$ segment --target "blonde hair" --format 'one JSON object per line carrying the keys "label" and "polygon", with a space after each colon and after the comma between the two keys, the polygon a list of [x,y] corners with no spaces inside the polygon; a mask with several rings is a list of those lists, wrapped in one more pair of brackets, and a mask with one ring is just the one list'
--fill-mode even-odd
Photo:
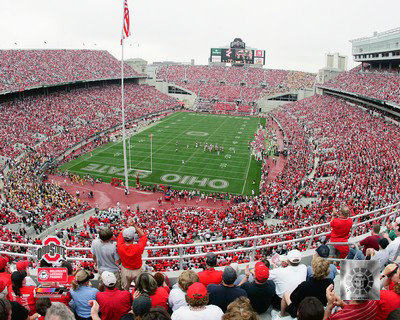
{"label": "blonde hair", "polygon": [[191,285],[196,282],[199,282],[199,278],[197,274],[193,271],[191,270],[187,270],[182,272],[178,279],[178,284],[181,289],[185,292],[186,292],[190,285]]}
{"label": "blonde hair", "polygon": [[324,258],[320,257],[315,257],[312,261],[313,278],[317,280],[321,280],[326,278],[329,274],[330,270],[330,264],[328,260]]}
{"label": "blonde hair", "polygon": [[238,298],[232,302],[228,305],[226,313],[223,315],[222,320],[259,320],[259,318],[258,314],[254,311],[248,298],[243,296]]}

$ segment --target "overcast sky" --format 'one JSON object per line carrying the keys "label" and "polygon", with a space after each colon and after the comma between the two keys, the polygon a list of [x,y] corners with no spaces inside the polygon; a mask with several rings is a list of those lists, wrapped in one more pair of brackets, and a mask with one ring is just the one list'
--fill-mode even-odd
{"label": "overcast sky", "polygon": [[[132,35],[125,43],[125,58],[143,58],[149,62],[158,61],[189,61],[193,58],[197,64],[206,64],[212,47],[225,46],[236,37],[240,37],[248,46],[266,50],[266,67],[317,72],[325,63],[325,52],[338,52],[349,56],[349,67],[353,67],[350,39],[372,35],[373,31],[379,32],[394,28],[400,27],[400,0],[338,0],[334,1],[316,0],[255,0],[251,1],[233,0],[128,0],[132,24]],[[86,48],[107,50],[119,59],[121,55],[120,42],[123,0],[0,0],[0,49],[20,48],[66,48],[79,49]]]}

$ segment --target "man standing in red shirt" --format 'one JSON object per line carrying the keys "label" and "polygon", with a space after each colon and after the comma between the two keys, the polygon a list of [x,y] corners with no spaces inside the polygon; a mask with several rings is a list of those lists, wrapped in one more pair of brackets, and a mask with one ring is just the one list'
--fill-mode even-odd
{"label": "man standing in red shirt", "polygon": [[220,284],[222,281],[222,271],[215,270],[214,268],[217,264],[217,258],[215,254],[211,252],[210,252],[206,254],[206,268],[205,270],[198,273],[198,276],[202,284],[207,287],[210,284]]}
{"label": "man standing in red shirt", "polygon": [[[142,255],[144,251],[145,246],[147,242],[147,238],[145,234],[141,228],[130,218],[128,221],[128,228],[124,229],[119,235],[117,241],[117,248],[120,258],[122,266],[121,269],[121,279],[122,289],[130,291],[129,290],[131,282],[137,278],[142,272]],[[137,244],[134,244],[133,242],[136,235],[140,238]]]}
{"label": "man standing in red shirt", "polygon": [[131,302],[132,304],[131,294],[127,291],[121,291],[116,288],[117,279],[114,273],[108,271],[104,271],[101,276],[103,283],[106,288],[106,292],[98,292],[96,296],[96,300],[100,306],[101,318],[103,320],[107,320],[120,319],[123,315],[128,313],[131,309]]}
{"label": "man standing in red shirt", "polygon": [[[339,214],[335,209],[333,210],[332,219],[330,223],[331,229],[330,240],[333,244],[333,242],[348,242],[353,221],[349,218],[350,212],[349,207],[342,207]],[[342,259],[346,258],[349,252],[349,246],[345,245],[335,245],[334,248],[339,251],[339,257]]]}

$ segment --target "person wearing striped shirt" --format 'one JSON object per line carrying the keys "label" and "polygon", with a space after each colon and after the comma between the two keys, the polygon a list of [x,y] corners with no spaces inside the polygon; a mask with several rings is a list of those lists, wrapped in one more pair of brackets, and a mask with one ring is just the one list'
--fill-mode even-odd
{"label": "person wearing striped shirt", "polygon": [[[326,289],[326,295],[328,302],[325,312],[323,320],[375,320],[377,315],[378,307],[377,301],[373,300],[351,300],[346,303],[337,296],[334,292],[334,288],[332,284]],[[342,309],[332,314],[332,311],[336,306]]]}

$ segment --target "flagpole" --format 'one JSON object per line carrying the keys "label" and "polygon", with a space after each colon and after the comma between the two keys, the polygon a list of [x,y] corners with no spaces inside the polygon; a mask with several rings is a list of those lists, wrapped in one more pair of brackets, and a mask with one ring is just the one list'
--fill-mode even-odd
{"label": "flagpole", "polygon": [[124,54],[124,40],[122,37],[121,44],[121,91],[122,113],[122,123],[123,145],[124,167],[125,183],[125,187],[127,191],[128,195],[129,193],[128,171],[127,168],[126,147],[126,139],[125,118],[124,97],[124,57],[123,52]]}

